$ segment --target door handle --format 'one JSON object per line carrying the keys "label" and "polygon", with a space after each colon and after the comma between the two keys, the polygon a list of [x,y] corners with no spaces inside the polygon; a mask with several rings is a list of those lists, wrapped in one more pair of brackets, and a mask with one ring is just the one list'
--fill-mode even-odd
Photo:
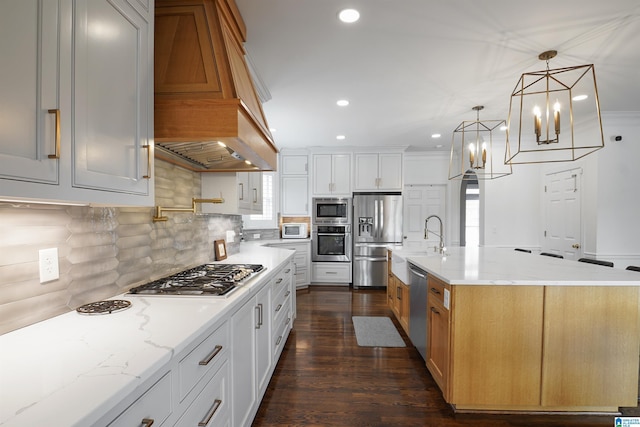
{"label": "door handle", "polygon": [[576,243],[572,245],[572,248],[577,249],[581,248],[580,247],[580,244],[578,243]]}

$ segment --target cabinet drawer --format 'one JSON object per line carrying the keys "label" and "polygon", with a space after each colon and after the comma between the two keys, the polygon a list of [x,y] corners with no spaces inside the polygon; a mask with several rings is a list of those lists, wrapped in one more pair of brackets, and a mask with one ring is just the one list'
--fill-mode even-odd
{"label": "cabinet drawer", "polygon": [[154,425],[161,425],[171,413],[171,372],[166,374],[152,386],[128,408],[111,423],[108,426],[115,427],[124,426],[122,427],[138,426],[142,424],[144,420],[153,420]]}
{"label": "cabinet drawer", "polygon": [[223,426],[229,424],[229,384],[228,363],[225,361],[218,371],[208,383],[185,412],[176,425],[181,426],[196,426],[200,425],[213,426]]}
{"label": "cabinet drawer", "polygon": [[435,300],[439,302],[444,305],[444,301],[445,289],[449,289],[448,285],[438,279],[428,276],[428,298]]}
{"label": "cabinet drawer", "polygon": [[283,348],[287,338],[291,323],[291,312],[288,308],[285,313],[286,315],[281,317],[278,324],[277,322],[274,327],[273,342],[273,352],[276,356],[273,360],[277,360],[279,355]]}
{"label": "cabinet drawer", "polygon": [[274,324],[276,324],[280,321],[280,317],[285,313],[290,311],[291,301],[291,291],[290,287],[282,289],[273,299],[272,308],[272,312],[274,320]]}
{"label": "cabinet drawer", "polygon": [[229,346],[229,340],[228,323],[226,322],[220,326],[179,362],[179,379],[180,401],[182,401],[204,375],[211,369],[219,365],[221,361],[225,359]]}
{"label": "cabinet drawer", "polygon": [[332,263],[314,262],[312,266],[312,281],[317,282],[324,282],[347,283],[351,282],[351,263]]}

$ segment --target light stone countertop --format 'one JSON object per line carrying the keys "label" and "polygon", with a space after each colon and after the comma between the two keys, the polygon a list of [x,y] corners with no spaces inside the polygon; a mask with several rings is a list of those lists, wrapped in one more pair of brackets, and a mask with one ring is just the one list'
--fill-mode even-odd
{"label": "light stone countertop", "polygon": [[222,262],[264,264],[266,270],[252,278],[226,298],[195,296],[156,296],[118,295],[112,299],[124,299],[132,302],[131,308],[107,315],[87,316],[73,311],[0,336],[0,426],[92,426],[122,400],[161,370],[167,369],[171,359],[182,351],[194,340],[254,295],[257,285],[269,280],[280,265],[292,257],[294,252],[288,249],[266,248],[260,245],[242,243],[239,254],[232,255]]}
{"label": "light stone countertop", "polygon": [[505,248],[474,248],[454,247],[447,249],[445,256],[430,251],[423,254],[413,251],[398,251],[398,254],[411,263],[452,285],[533,285],[556,286],[640,286],[640,273],[574,261],[521,252]]}

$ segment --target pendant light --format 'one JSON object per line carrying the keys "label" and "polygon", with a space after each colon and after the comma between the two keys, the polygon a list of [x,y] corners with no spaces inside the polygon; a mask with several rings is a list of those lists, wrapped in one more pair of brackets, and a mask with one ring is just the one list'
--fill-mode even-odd
{"label": "pendant light", "polygon": [[481,106],[476,106],[472,108],[476,113],[476,121],[463,121],[453,132],[449,170],[449,180],[483,180],[500,178],[512,173],[511,165],[504,163],[502,154],[506,148],[506,120],[479,120],[479,112],[485,108]]}
{"label": "pendant light", "polygon": [[604,147],[604,137],[602,127],[595,73],[593,64],[553,69],[549,69],[549,60],[557,56],[557,51],[552,50],[541,53],[537,58],[546,61],[546,70],[523,73],[512,94],[508,120],[507,143],[504,162],[513,164],[560,162],[577,160]]}

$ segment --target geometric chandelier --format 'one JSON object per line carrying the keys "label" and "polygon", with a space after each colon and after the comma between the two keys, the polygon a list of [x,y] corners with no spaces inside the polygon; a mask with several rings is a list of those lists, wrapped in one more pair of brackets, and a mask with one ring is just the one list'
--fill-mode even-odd
{"label": "geometric chandelier", "polygon": [[503,155],[506,149],[506,120],[480,120],[479,113],[484,107],[480,106],[473,107],[477,117],[475,121],[463,121],[453,132],[449,170],[449,180],[486,180],[498,178],[512,174],[512,168],[510,164],[504,164]]}
{"label": "geometric chandelier", "polygon": [[557,51],[551,50],[540,54],[538,58],[547,62],[546,70],[522,74],[511,96],[507,133],[507,142],[504,163],[516,164],[560,162],[577,160],[604,147],[604,141],[595,73],[593,64],[553,69],[549,70],[549,60],[557,56]]}

